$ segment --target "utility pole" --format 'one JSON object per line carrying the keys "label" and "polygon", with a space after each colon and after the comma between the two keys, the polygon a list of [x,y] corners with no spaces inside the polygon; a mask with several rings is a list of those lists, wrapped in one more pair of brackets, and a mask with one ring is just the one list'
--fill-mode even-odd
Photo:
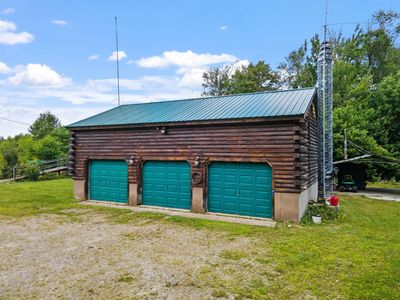
{"label": "utility pole", "polygon": [[348,147],[347,138],[347,130],[345,127],[344,132],[344,160],[347,160],[348,158],[347,151]]}

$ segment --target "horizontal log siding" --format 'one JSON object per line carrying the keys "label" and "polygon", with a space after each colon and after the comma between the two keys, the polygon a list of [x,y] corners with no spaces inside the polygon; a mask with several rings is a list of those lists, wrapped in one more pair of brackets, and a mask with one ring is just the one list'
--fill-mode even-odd
{"label": "horizontal log siding", "polygon": [[[268,162],[273,166],[274,187],[277,192],[300,192],[301,161],[305,159],[299,151],[300,147],[297,138],[301,132],[301,125],[300,121],[287,121],[222,125],[167,127],[167,134],[163,135],[155,128],[146,128],[86,130],[75,130],[75,151],[74,178],[79,179],[85,179],[85,160],[90,159],[123,159],[128,160],[133,154],[135,158],[135,165],[129,167],[129,183],[140,183],[140,164],[145,160],[161,160],[165,159],[182,160],[188,160],[192,166],[192,172],[198,172],[204,180],[198,186],[204,186],[206,167],[211,161],[241,161]],[[201,168],[194,167],[194,161],[197,156],[200,156]]]}
{"label": "horizontal log siding", "polygon": [[317,120],[316,109],[315,104],[313,104],[307,114],[305,120],[306,139],[307,149],[306,147],[307,159],[306,170],[304,173],[307,179],[306,183],[307,187],[308,187],[315,183],[318,179],[318,137]]}

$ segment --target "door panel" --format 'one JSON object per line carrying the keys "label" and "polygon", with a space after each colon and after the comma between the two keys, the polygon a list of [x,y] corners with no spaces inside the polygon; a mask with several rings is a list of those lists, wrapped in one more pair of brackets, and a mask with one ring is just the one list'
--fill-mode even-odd
{"label": "door panel", "polygon": [[125,161],[113,160],[94,160],[90,162],[89,171],[89,199],[93,200],[110,201],[114,202],[127,203],[128,197],[128,167]]}
{"label": "door panel", "polygon": [[208,173],[208,211],[212,212],[271,218],[272,216],[272,170],[268,165],[259,163],[214,162],[209,166]]}
{"label": "door panel", "polygon": [[186,209],[191,209],[190,171],[190,166],[187,162],[181,161],[149,161],[144,163],[142,177],[142,201],[144,205],[148,205]]}

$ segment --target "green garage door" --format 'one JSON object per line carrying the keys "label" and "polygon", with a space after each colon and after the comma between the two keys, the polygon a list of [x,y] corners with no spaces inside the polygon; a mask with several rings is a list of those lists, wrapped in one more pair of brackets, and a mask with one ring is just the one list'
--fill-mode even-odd
{"label": "green garage door", "polygon": [[89,181],[89,199],[94,200],[110,201],[115,202],[127,203],[128,193],[128,167],[126,162],[121,160],[95,160],[90,162]]}
{"label": "green garage door", "polygon": [[208,169],[208,211],[212,212],[251,216],[272,218],[272,171],[270,167],[265,164],[257,163],[213,162]]}
{"label": "green garage door", "polygon": [[142,177],[142,204],[147,205],[186,209],[191,209],[190,175],[190,167],[187,162],[179,161],[149,161],[144,163]]}

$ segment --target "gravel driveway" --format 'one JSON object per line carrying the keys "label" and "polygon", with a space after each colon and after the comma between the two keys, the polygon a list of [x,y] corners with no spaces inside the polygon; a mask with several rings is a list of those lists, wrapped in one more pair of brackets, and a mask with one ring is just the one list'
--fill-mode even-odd
{"label": "gravel driveway", "polygon": [[256,255],[258,250],[255,239],[247,237],[232,237],[224,233],[190,227],[158,220],[145,219],[135,224],[116,224],[108,221],[103,214],[87,210],[79,210],[76,221],[61,215],[44,215],[19,219],[0,220],[0,298],[74,299],[101,298],[148,299],[159,298],[168,299],[231,298],[235,296],[218,289],[221,284],[227,286],[246,283],[261,278],[267,282],[267,277],[258,274],[259,266],[257,260],[243,254],[244,249]]}
{"label": "gravel driveway", "polygon": [[395,189],[375,188],[367,188],[366,190],[358,191],[358,194],[366,196],[366,197],[380,200],[395,201],[400,202],[400,191],[399,189]]}

